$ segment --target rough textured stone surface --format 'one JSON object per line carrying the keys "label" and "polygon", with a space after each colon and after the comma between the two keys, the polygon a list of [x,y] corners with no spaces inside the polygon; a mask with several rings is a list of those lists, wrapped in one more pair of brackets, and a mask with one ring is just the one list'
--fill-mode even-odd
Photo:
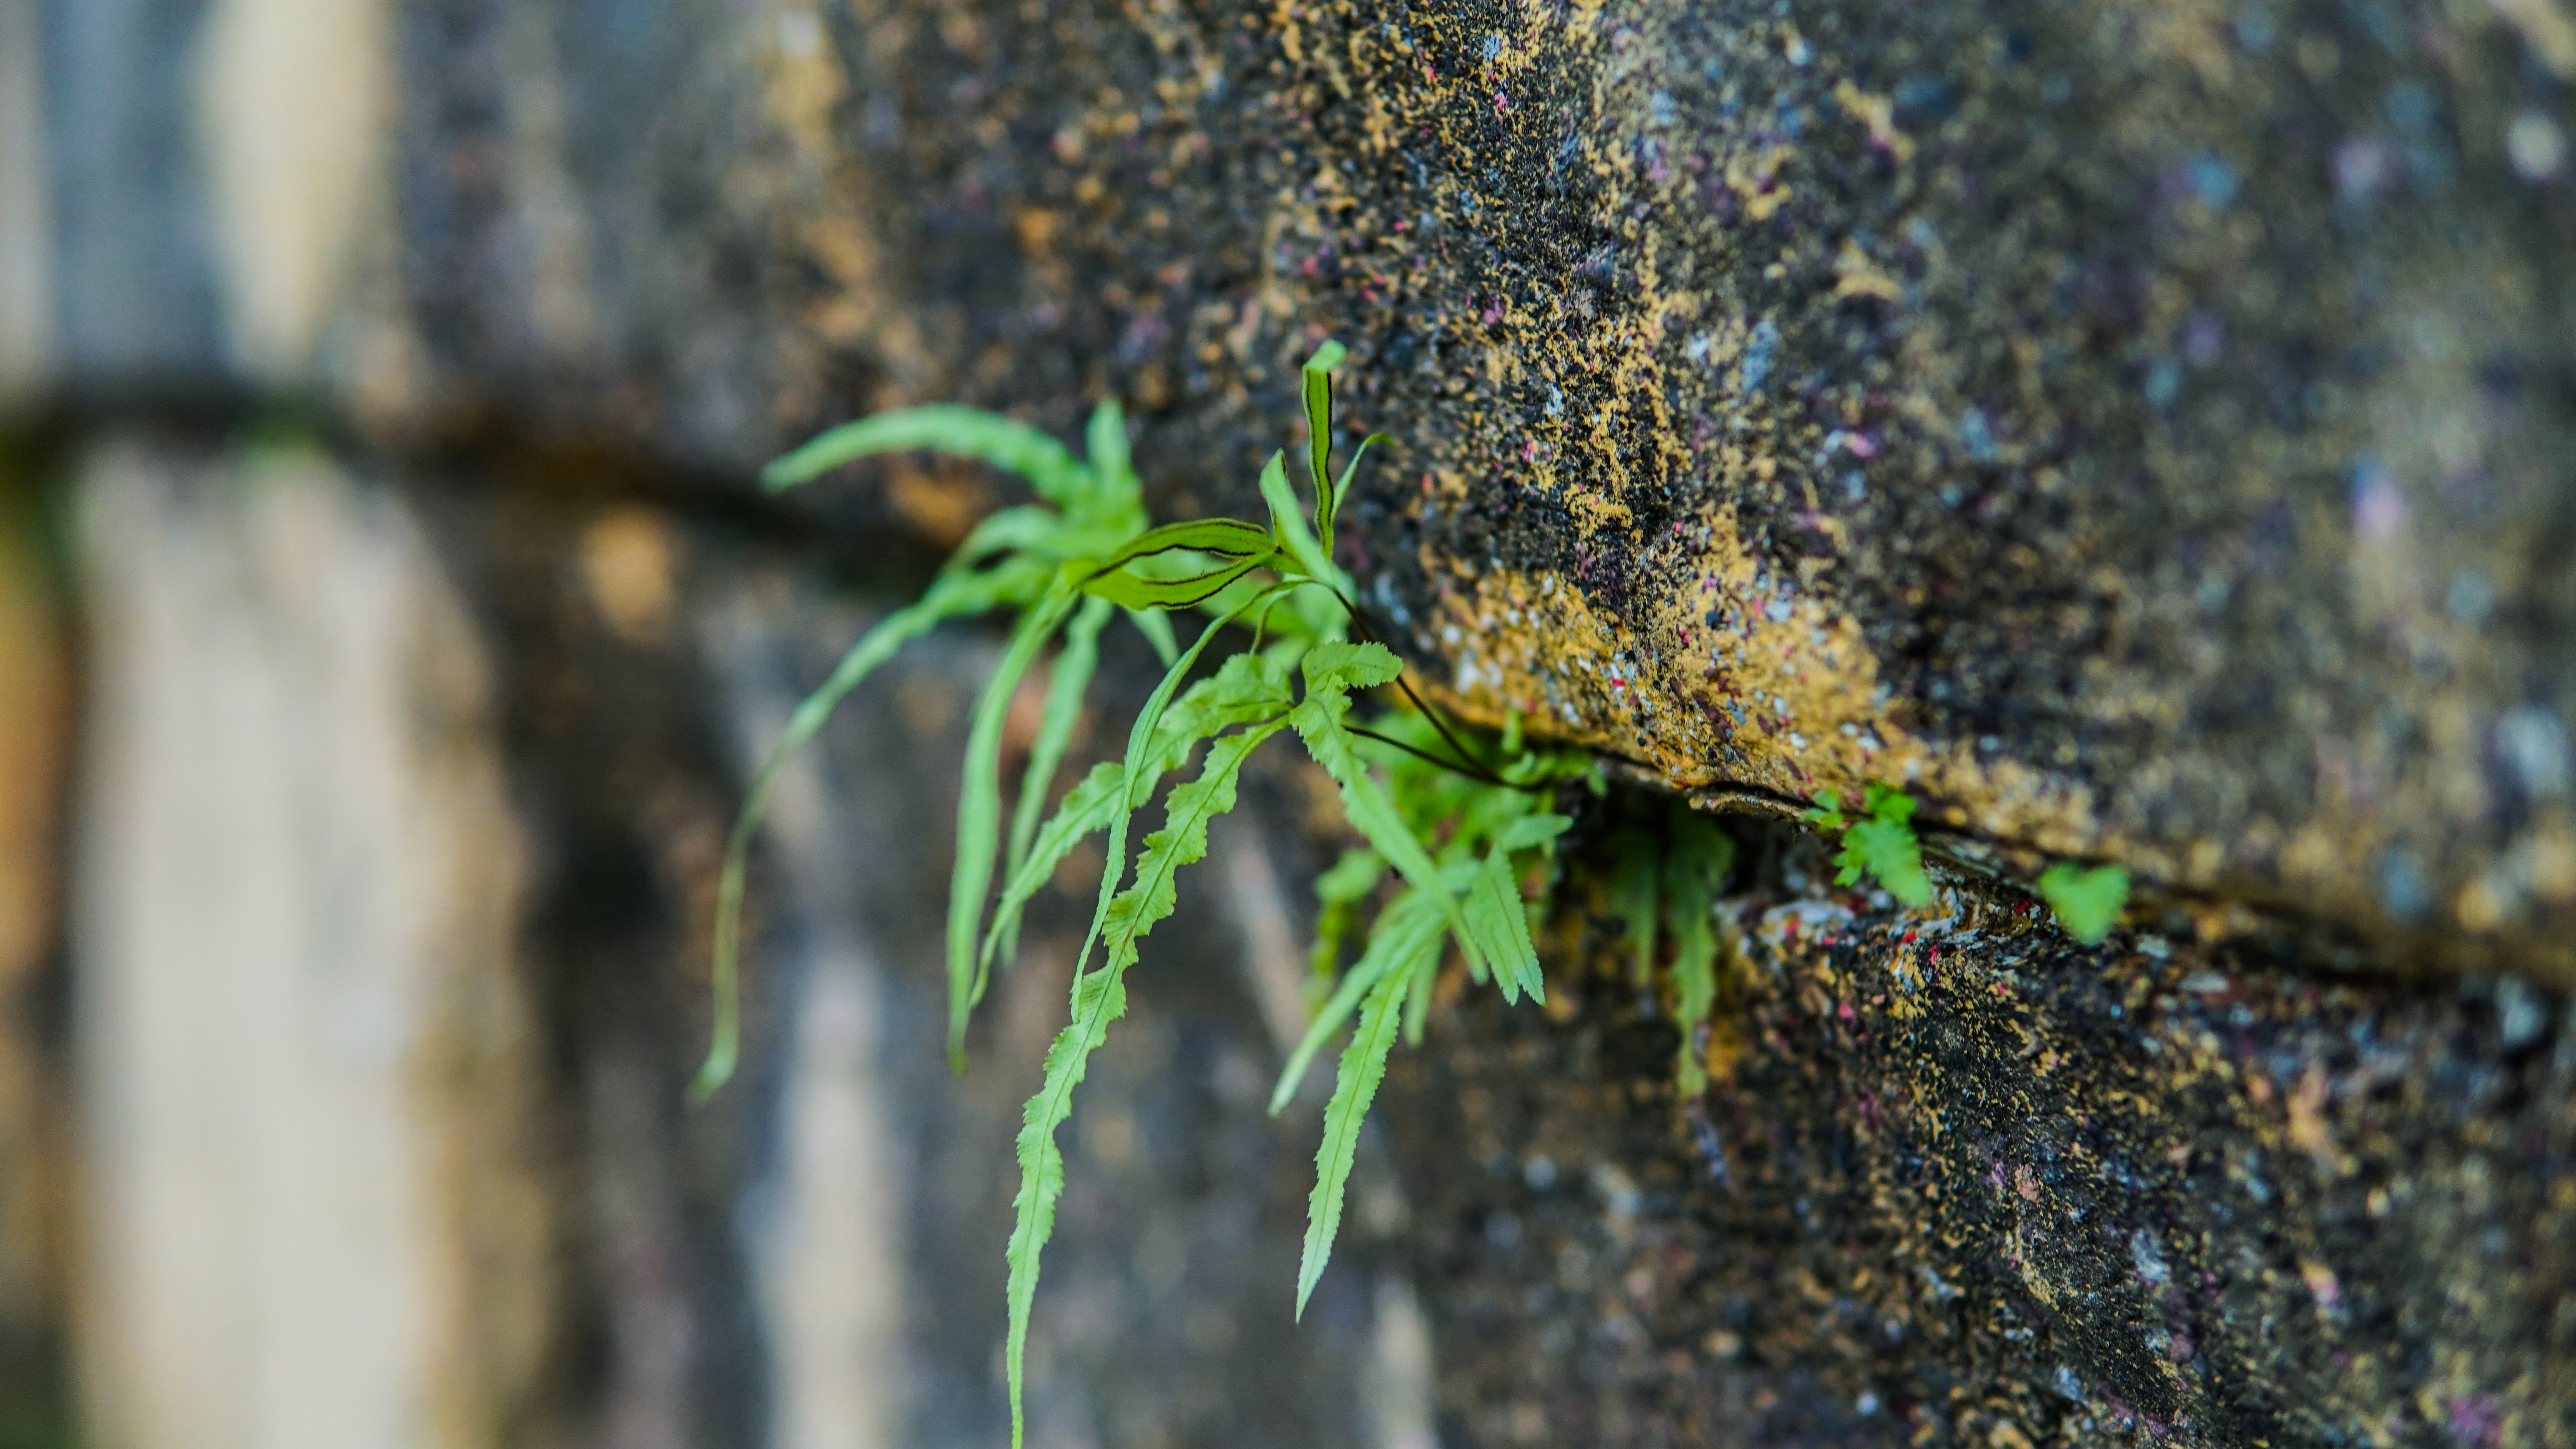
{"label": "rough textured stone surface", "polygon": [[1357,418],[1403,440],[1365,484],[1350,549],[1374,605],[1479,713],[1515,707],[1676,782],[1804,793],[1872,778],[1912,779],[1946,825],[2021,852],[2117,857],[2160,888],[2286,908],[2348,925],[2394,962],[2506,960],[2563,974],[2576,885],[2566,724],[2576,329],[2556,262],[2576,232],[2576,184],[2537,164],[2571,127],[2564,15],[2551,6],[2184,9],[2103,1],[2077,6],[1714,5],[1654,14],[1579,4],[1022,11],[998,5],[655,12],[601,41],[581,6],[421,5],[407,25],[402,268],[427,397],[528,393],[543,414],[740,466],[820,421],[931,396],[1006,403],[1063,426],[1089,394],[1122,393],[1149,419],[1143,457],[1179,509],[1233,505],[1279,428],[1292,362],[1327,329],[1356,342]]}
{"label": "rough textured stone surface", "polygon": [[2569,1128],[2576,1059],[2565,1000],[2517,986],[2434,989],[2284,977],[2273,963],[2140,934],[2088,952],[2008,899],[1955,891],[1911,914],[1821,888],[1821,854],[1772,836],[1772,858],[1723,909],[1741,942],[1711,1058],[1722,1070],[1705,1100],[1679,1103],[1665,1086],[1674,1032],[1615,969],[1590,977],[1553,1021],[1470,996],[1446,1024],[1453,1047],[1398,1068],[1412,1108],[1398,1145],[1444,1366],[1442,1421],[1465,1442],[1497,1444],[2569,1444],[2576,1433],[2576,1141]]}

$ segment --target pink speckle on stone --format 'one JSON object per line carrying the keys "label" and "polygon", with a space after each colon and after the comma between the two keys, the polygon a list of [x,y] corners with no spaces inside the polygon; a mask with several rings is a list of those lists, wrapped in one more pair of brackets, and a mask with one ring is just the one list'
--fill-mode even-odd
{"label": "pink speckle on stone", "polygon": [[2449,1435],[2457,1443],[2475,1446],[2491,1446],[2501,1443],[2503,1432],[2503,1418],[2497,1397],[2489,1392],[2474,1395],[2457,1396],[2448,1401],[2446,1417]]}
{"label": "pink speckle on stone", "polygon": [[2369,459],[2355,469],[2351,492],[2353,528],[2358,539],[2374,543],[2390,541],[2403,531],[2408,519],[2407,503],[2394,475],[2384,464]]}
{"label": "pink speckle on stone", "polygon": [[2301,1276],[2322,1309],[2333,1309],[2339,1304],[2341,1293],[2339,1281],[2332,1269],[2324,1264],[2312,1261],[2302,1265]]}

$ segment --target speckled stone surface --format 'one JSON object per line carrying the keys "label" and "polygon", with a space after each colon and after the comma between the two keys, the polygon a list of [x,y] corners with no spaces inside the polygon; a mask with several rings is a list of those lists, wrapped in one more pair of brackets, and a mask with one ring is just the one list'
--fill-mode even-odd
{"label": "speckled stone surface", "polygon": [[[2334,921],[2382,966],[2509,964],[2569,980],[2576,869],[2567,724],[2576,622],[2576,325],[2564,265],[2576,237],[2576,33],[2555,5],[1920,4],[1071,6],[633,7],[445,0],[405,8],[398,337],[377,401],[414,419],[501,405],[517,423],[614,434],[734,474],[811,427],[896,402],[963,396],[1068,427],[1089,396],[1118,392],[1144,417],[1141,456],[1170,511],[1240,505],[1259,456],[1292,438],[1284,382],[1327,330],[1354,343],[1352,420],[1400,439],[1362,486],[1348,553],[1374,609],[1481,715],[1517,708],[1682,786],[1754,786],[1785,795],[1908,779],[1941,823],[2031,869],[2053,854],[2118,859],[2163,892]],[[924,474],[902,492],[935,525],[974,485]]]}

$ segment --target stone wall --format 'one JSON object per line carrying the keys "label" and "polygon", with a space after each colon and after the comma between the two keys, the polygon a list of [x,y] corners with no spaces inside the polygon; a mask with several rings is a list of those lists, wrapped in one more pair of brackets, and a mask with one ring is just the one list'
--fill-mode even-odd
{"label": "stone wall", "polygon": [[[1079,885],[1046,908],[956,1082],[939,1069],[936,946],[960,717],[994,640],[966,627],[914,646],[790,781],[755,875],[751,1067],[714,1106],[689,1109],[715,864],[747,764],[831,658],[1008,489],[980,472],[897,459],[782,501],[751,489],[756,464],[821,425],[907,401],[976,401],[1068,434],[1095,398],[1122,397],[1160,517],[1244,507],[1261,457],[1295,441],[1294,365],[1324,335],[1352,344],[1346,421],[1396,435],[1348,508],[1344,552],[1374,623],[1462,711],[1596,749],[1623,782],[1581,825],[1542,1014],[1444,994],[1429,1045],[1391,1076],[1345,1246],[1302,1329],[1286,1321],[1314,1116],[1259,1111],[1299,1005],[1305,879],[1336,845],[1291,760],[1267,762],[1087,1088],[1031,1356],[1042,1443],[2565,1444],[2574,1441],[2576,761],[2576,19],[2563,0],[1437,5],[539,0],[0,0],[0,456],[15,509],[0,581],[0,1027],[0,1429],[79,1416],[96,1444],[894,1444],[994,1437],[1008,1139],[1061,1000]],[[1585,861],[1659,792],[1724,812],[1741,846],[1711,1093],[1678,1101],[1658,1001],[1627,983]],[[1876,780],[1919,796],[1940,894],[1918,912],[1834,885],[1796,806]],[[2023,893],[2052,859],[2119,862],[2139,887],[2121,931],[2077,947]],[[1148,666],[1115,653],[1087,749],[1115,736]]]}

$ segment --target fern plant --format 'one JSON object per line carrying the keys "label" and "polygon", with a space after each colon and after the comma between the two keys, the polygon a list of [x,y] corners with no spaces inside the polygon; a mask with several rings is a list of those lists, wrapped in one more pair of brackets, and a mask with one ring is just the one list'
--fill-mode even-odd
{"label": "fern plant", "polygon": [[[1026,907],[1081,841],[1104,834],[1106,865],[1075,969],[1068,1022],[1053,1041],[1015,1146],[1021,1175],[1007,1255],[1007,1369],[1015,1446],[1022,1441],[1022,1363],[1041,1260],[1066,1179],[1058,1137],[1091,1058],[1126,1008],[1126,976],[1152,929],[1174,910],[1177,872],[1206,856],[1210,822],[1233,808],[1244,764],[1266,740],[1291,733],[1336,785],[1347,822],[1364,842],[1321,879],[1316,1014],[1282,1073],[1270,1110],[1284,1110],[1317,1055],[1350,1027],[1325,1115],[1295,1301],[1299,1316],[1330,1258],[1362,1126],[1398,1036],[1420,1040],[1435,978],[1453,943],[1468,972],[1512,1002],[1545,997],[1528,914],[1569,818],[1548,808],[1570,782],[1601,783],[1588,755],[1527,747],[1515,723],[1498,738],[1470,735],[1427,706],[1404,681],[1400,659],[1368,633],[1331,554],[1336,514],[1360,460],[1331,472],[1332,374],[1346,352],[1328,341],[1301,369],[1314,503],[1301,507],[1277,452],[1258,476],[1267,523],[1220,518],[1150,527],[1115,403],[1092,414],[1085,459],[1024,424],[969,408],[931,407],[889,412],[832,430],[768,468],[766,487],[792,488],[867,454],[920,449],[983,460],[1026,479],[1039,501],[992,515],[970,533],[919,601],[876,625],[798,708],[749,788],[722,867],[715,938],[713,1042],[694,1089],[701,1097],[722,1085],[737,1064],[741,896],[747,855],[781,765],[902,644],[949,617],[1015,610],[1003,657],[976,700],[966,746],[946,943],[949,1060],[963,1071],[966,1027],[996,965],[1012,957]],[[1107,626],[1121,610],[1155,645],[1167,669],[1135,718],[1119,759],[1098,764],[1046,811]],[[1000,774],[1002,724],[1012,695],[1058,639],[1038,732],[1005,831]],[[1132,817],[1197,757],[1196,773],[1164,795],[1161,826],[1130,851]],[[1388,685],[1402,701],[1359,722],[1354,702]],[[1365,912],[1365,942],[1346,970],[1339,957]],[[1186,648],[1170,625],[1175,613],[1201,622]]]}

